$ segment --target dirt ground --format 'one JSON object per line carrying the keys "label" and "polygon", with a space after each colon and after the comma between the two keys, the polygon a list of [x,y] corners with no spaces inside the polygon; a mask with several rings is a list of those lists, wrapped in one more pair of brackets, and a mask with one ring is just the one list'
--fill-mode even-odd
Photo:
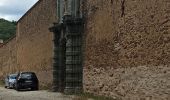
{"label": "dirt ground", "polygon": [[0,100],[75,100],[73,96],[67,96],[60,93],[49,92],[45,90],[33,91],[24,91],[26,90],[22,91],[24,90],[18,92],[18,91],[11,89],[6,89],[2,87],[0,87]]}

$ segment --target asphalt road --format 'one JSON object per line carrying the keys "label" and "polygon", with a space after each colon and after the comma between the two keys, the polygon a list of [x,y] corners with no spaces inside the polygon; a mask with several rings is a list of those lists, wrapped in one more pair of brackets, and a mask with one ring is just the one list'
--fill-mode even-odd
{"label": "asphalt road", "polygon": [[45,90],[33,91],[24,91],[26,90],[22,91],[19,91],[19,92],[15,90],[11,89],[6,89],[2,87],[0,87],[0,100],[76,100],[71,96],[67,96],[59,93],[49,92]]}

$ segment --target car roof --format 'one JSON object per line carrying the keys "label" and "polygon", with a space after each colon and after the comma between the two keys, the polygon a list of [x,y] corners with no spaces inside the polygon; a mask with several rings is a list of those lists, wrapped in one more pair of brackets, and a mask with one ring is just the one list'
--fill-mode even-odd
{"label": "car roof", "polygon": [[24,73],[36,74],[33,72],[21,72],[21,74]]}
{"label": "car roof", "polygon": [[17,76],[17,74],[10,74],[7,76]]}

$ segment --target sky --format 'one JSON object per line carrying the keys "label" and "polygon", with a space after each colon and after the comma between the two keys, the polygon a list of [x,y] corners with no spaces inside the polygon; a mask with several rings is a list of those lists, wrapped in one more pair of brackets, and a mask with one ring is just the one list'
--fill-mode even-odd
{"label": "sky", "polygon": [[20,18],[34,5],[38,0],[0,0],[0,18],[4,18],[4,19],[12,21],[12,20],[16,21]]}

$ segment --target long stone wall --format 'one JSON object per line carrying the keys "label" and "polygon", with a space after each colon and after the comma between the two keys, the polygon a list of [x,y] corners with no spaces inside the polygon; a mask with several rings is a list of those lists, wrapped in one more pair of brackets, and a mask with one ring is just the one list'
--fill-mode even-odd
{"label": "long stone wall", "polygon": [[6,42],[2,45],[0,47],[0,80],[3,80],[6,75],[10,73],[13,73],[17,71],[16,60],[16,38],[14,37],[10,39],[9,38],[8,42]]}
{"label": "long stone wall", "polygon": [[57,8],[56,0],[40,0],[28,11],[25,14],[18,22],[17,25],[17,30],[16,37],[11,39],[6,43],[1,46],[0,51],[0,78],[3,79],[7,74],[14,73],[21,71],[35,71],[38,76],[38,78],[40,82],[40,86],[44,86],[48,88],[52,85],[52,77],[53,79],[52,72],[53,52],[53,33],[49,32],[49,27],[53,25],[53,23],[57,21]]}
{"label": "long stone wall", "polygon": [[40,83],[41,86],[48,86],[52,84],[52,71],[53,51],[53,33],[49,32],[49,27],[53,25],[53,23],[57,20],[56,17],[56,0],[41,0],[33,7],[18,21],[17,28],[17,67],[18,65],[20,71],[35,71],[38,76]]}
{"label": "long stone wall", "polygon": [[85,92],[88,92],[101,95],[110,96],[114,98],[126,100],[165,100],[169,98],[170,94],[170,78],[170,29],[170,1],[166,0],[102,0],[86,0],[84,10],[86,15],[85,28],[85,34],[84,73],[84,88]]}

